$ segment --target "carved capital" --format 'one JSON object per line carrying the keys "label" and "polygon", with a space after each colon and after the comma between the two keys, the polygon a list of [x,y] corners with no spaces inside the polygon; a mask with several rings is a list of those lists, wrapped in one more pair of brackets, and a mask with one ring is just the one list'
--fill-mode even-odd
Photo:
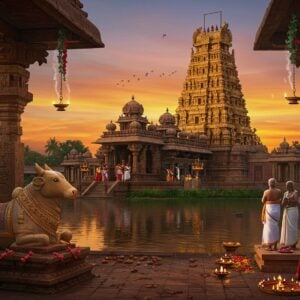
{"label": "carved capital", "polygon": [[128,149],[133,153],[138,153],[142,150],[143,146],[141,144],[137,144],[133,143],[128,145]]}
{"label": "carved capital", "polygon": [[47,62],[46,57],[48,56],[47,47],[46,45],[38,44],[29,44],[18,42],[13,41],[9,42],[2,40],[0,42],[0,64],[7,64],[20,65],[27,68],[32,64],[36,62],[40,65]]}

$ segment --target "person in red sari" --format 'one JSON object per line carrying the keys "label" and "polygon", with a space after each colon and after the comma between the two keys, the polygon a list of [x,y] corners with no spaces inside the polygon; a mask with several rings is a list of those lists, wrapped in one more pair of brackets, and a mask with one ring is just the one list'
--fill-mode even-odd
{"label": "person in red sari", "polygon": [[102,181],[102,171],[100,167],[98,167],[97,166],[96,171],[95,181],[98,182]]}

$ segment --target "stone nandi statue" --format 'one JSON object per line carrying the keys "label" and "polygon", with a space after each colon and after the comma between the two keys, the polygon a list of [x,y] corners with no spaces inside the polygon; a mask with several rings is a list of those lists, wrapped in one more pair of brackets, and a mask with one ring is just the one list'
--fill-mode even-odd
{"label": "stone nandi statue", "polygon": [[47,165],[43,168],[35,163],[35,168],[37,175],[30,184],[23,188],[19,187],[15,188],[12,194],[12,201],[5,203],[0,203],[0,249],[11,245],[24,246],[46,246],[50,244],[55,244],[61,241],[69,242],[72,237],[71,231],[66,231],[60,234],[56,233],[61,219],[61,199],[74,199],[77,195],[77,191],[65,178],[62,174],[51,169]]}

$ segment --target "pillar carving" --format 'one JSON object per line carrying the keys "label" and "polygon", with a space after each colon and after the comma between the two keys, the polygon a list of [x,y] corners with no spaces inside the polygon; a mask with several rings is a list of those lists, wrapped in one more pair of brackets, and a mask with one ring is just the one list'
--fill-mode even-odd
{"label": "pillar carving", "polygon": [[295,181],[296,181],[295,174],[295,165],[297,165],[293,162],[291,162],[290,164],[289,162],[289,166],[290,174],[289,172],[290,178],[290,180]]}
{"label": "pillar carving", "polygon": [[30,73],[26,69],[33,63],[37,61],[41,64],[45,62],[48,54],[44,47],[37,45],[28,45],[23,43],[11,42],[5,42],[2,36],[0,39],[0,189],[1,201],[7,201],[11,199],[11,193],[16,186],[23,186],[24,166],[24,156],[23,145],[21,142],[22,129],[20,125],[21,121],[21,116],[28,102],[32,101],[32,94],[28,92],[28,82]]}
{"label": "pillar carving", "polygon": [[131,151],[133,160],[132,163],[132,173],[139,173],[138,162],[138,158],[139,154],[143,147],[142,145],[138,144],[130,144],[128,147],[129,151]]}

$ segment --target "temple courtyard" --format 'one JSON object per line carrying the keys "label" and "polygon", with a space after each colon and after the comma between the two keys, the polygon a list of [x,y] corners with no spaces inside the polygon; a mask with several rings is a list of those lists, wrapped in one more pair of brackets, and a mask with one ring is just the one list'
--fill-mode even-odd
{"label": "temple courtyard", "polygon": [[[258,282],[265,278],[271,278],[277,274],[265,273],[259,272],[253,260],[251,263],[252,269],[248,272],[231,269],[228,278],[224,280],[220,280],[214,275],[216,256],[188,254],[170,254],[148,253],[147,256],[140,253],[106,253],[94,252],[89,256],[89,260],[94,266],[93,272],[94,278],[55,294],[49,295],[45,295],[20,292],[0,291],[0,299],[20,299],[24,300],[47,299],[68,299],[72,300],[95,299],[139,299],[144,300],[167,299],[213,299],[294,299],[298,297],[287,297],[271,295],[263,293],[257,288]],[[292,274],[281,274],[283,277],[290,278]]]}

